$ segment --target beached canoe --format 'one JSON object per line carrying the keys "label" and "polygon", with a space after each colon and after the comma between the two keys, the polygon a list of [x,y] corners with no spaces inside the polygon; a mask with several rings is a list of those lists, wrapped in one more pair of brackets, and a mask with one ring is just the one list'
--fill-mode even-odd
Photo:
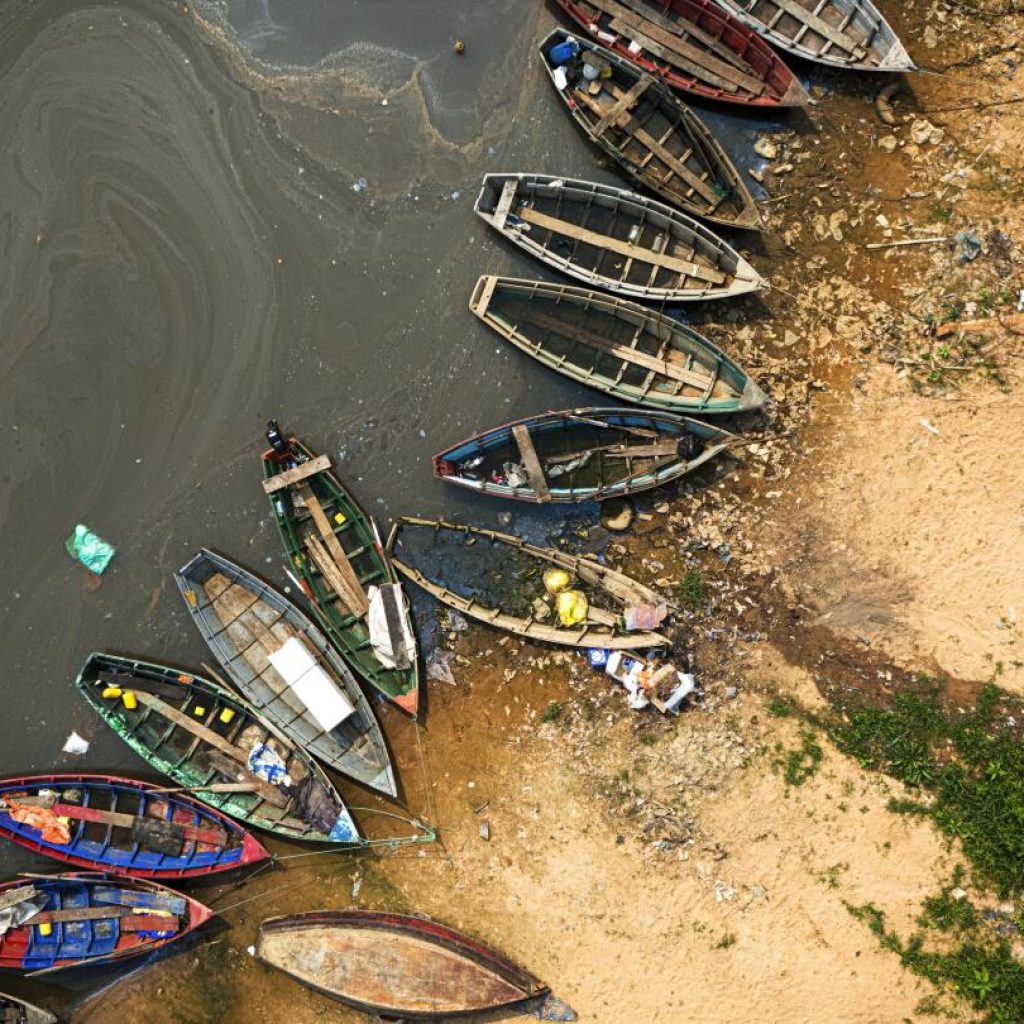
{"label": "beached canoe", "polygon": [[0,1024],[58,1024],[58,1019],[52,1014],[23,1000],[0,992]]}
{"label": "beached canoe", "polygon": [[660,202],[614,186],[541,174],[486,174],[475,207],[477,214],[506,238],[552,268],[586,283],[634,299],[667,302],[724,299],[767,288],[767,283],[747,261],[720,237],[691,217]]}
{"label": "beached canoe", "polygon": [[626,409],[581,408],[525,418],[476,435],[434,456],[434,474],[443,481],[485,494],[533,502],[579,502],[619,497],[663,485],[696,469],[727,448],[735,436],[710,424],[665,413],[650,414]]}
{"label": "beached canoe", "polygon": [[[469,617],[511,633],[539,641],[567,646],[627,650],[669,645],[667,638],[651,630],[625,631],[623,618],[628,608],[662,609],[659,620],[673,608],[663,595],[591,557],[533,545],[516,536],[487,529],[414,517],[401,517],[393,527],[387,544],[396,569],[441,602]],[[554,615],[543,621],[532,612],[522,614],[502,608],[501,603],[456,591],[441,578],[453,569],[454,561],[469,549],[473,560],[483,566],[486,561],[479,556],[489,547],[508,550],[498,558],[510,577],[514,572],[505,562],[518,553],[535,563],[531,573],[540,579],[540,571],[553,567],[564,571],[570,578],[588,587],[605,605],[600,608],[591,598],[585,619],[577,625],[568,627],[554,624]],[[459,546],[446,548],[453,560],[431,578],[423,570],[394,554],[396,545],[404,545],[405,535],[417,531],[428,531],[434,533],[434,541]]]}
{"label": "beached canoe", "polygon": [[75,684],[104,721],[148,763],[203,802],[247,824],[293,840],[358,845],[363,841],[337,790],[313,759],[269,724],[252,706],[212,681],[178,669],[108,654],[93,653],[88,657]]}
{"label": "beached canoe", "polygon": [[[735,228],[762,229],[761,216],[739,172],[704,122],[672,93],[667,86],[626,59],[586,39],[574,40],[579,49],[575,56],[556,64],[551,56],[558,53],[558,45],[573,37],[557,29],[540,44],[545,66],[557,92],[578,125],[633,180],[675,206],[702,219]],[[608,73],[592,83],[584,76],[585,62]]]}
{"label": "beached canoe", "polygon": [[384,737],[368,701],[348,667],[322,633],[295,605],[264,581],[223,556],[204,549],[174,576],[198,629],[235,686],[251,704],[290,739],[336,771],[388,796],[397,796],[397,785]]}
{"label": "beached canoe", "polygon": [[510,343],[548,367],[622,401],[680,414],[734,413],[759,408],[767,399],[752,377],[709,340],[681,322],[632,303],[589,290],[520,279],[486,276],[479,279],[469,303],[473,313]]}
{"label": "beached canoe", "polygon": [[752,28],[709,0],[556,0],[560,7],[584,30],[609,49],[676,88],[709,99],[763,108],[801,106],[809,102],[809,94],[783,60]]}
{"label": "beached canoe", "polygon": [[575,1021],[575,1013],[550,993],[546,985],[502,955],[471,938],[432,921],[416,917],[375,911],[341,910],[312,912],[263,920],[256,943],[256,957],[314,990],[368,1013],[386,1018],[429,1019],[480,1012],[530,1001],[529,1012],[543,1020]]}
{"label": "beached canoe", "polygon": [[167,794],[151,783],[113,776],[90,774],[56,774],[0,779],[0,836],[45,856],[94,871],[114,871],[121,875],[166,881],[214,875],[266,860],[271,856],[254,835],[223,814],[183,794]]}
{"label": "beached canoe", "polygon": [[0,935],[0,967],[32,971],[116,961],[154,951],[194,931],[214,915],[209,908],[195,900],[150,881],[100,874],[82,873],[20,879],[0,884],[0,904],[11,908],[16,923]]}
{"label": "beached canoe", "polygon": [[871,0],[717,0],[723,7],[748,24],[777,47],[805,59],[828,65],[855,70],[905,72],[917,69],[897,36]]}
{"label": "beached canoe", "polygon": [[381,547],[375,525],[332,472],[327,455],[316,456],[293,436],[279,442],[283,450],[267,449],[262,456],[264,482],[287,557],[300,580],[321,627],[341,653],[355,674],[411,716],[418,714],[419,674],[417,655],[406,608],[397,609],[398,616],[404,616],[412,650],[392,668],[385,665],[375,652],[366,618],[368,606],[367,588],[396,583],[396,577]]}

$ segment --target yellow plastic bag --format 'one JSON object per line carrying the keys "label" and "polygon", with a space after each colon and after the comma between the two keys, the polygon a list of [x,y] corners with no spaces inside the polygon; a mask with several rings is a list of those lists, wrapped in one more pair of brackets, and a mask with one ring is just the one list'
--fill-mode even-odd
{"label": "yellow plastic bag", "polygon": [[567,589],[570,585],[572,581],[571,576],[563,569],[552,568],[545,571],[543,575],[543,580],[546,591],[553,596]]}
{"label": "yellow plastic bag", "polygon": [[561,624],[566,627],[574,626],[585,620],[588,614],[589,604],[585,595],[580,591],[564,590],[557,595],[557,610]]}

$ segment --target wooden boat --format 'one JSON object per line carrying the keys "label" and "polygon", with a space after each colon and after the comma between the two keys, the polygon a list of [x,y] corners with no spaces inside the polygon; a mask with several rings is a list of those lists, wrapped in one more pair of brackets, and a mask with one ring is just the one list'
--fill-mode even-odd
{"label": "wooden boat", "polygon": [[508,239],[549,266],[583,282],[630,298],[664,302],[724,299],[767,288],[767,283],[733,248],[698,221],[659,202],[613,186],[544,174],[486,174],[476,205],[477,214]]}
{"label": "wooden boat", "polygon": [[[671,611],[671,604],[659,593],[588,556],[571,554],[555,549],[533,545],[518,537],[487,529],[412,517],[401,517],[392,529],[387,546],[396,569],[440,601],[465,615],[497,628],[538,641],[583,648],[593,647],[626,650],[669,645],[667,638],[650,630],[623,631],[623,614],[627,608],[639,606],[662,607]],[[586,619],[577,626],[565,628],[538,620],[532,615],[518,615],[482,603],[474,597],[458,593],[443,583],[430,579],[422,571],[393,554],[394,546],[401,541],[403,531],[411,527],[461,537],[468,543],[487,541],[494,545],[503,545],[535,560],[541,568],[552,566],[564,570],[602,596],[616,611],[598,607],[591,602]]]}
{"label": "wooden boat", "polygon": [[775,46],[805,59],[828,65],[855,70],[909,72],[917,69],[900,40],[871,0],[718,0],[721,6],[749,25]]}
{"label": "wooden boat", "polygon": [[529,1011],[543,1020],[575,1021],[574,1011],[553,996],[542,982],[500,954],[469,937],[437,923],[416,917],[373,911],[317,911],[262,921],[256,945],[256,957],[314,990],[362,1011],[387,1018],[430,1019],[479,1012],[529,1002]]}
{"label": "wooden boat", "polygon": [[52,1014],[34,1005],[10,995],[0,993],[0,1024],[58,1024],[58,1019]]}
{"label": "wooden boat", "polygon": [[810,100],[807,92],[776,52],[752,28],[710,0],[555,0],[577,24],[607,48],[676,88],[709,99],[756,107],[788,107],[805,105]]}
{"label": "wooden boat", "polygon": [[395,583],[397,579],[382,549],[373,521],[364,513],[331,470],[327,455],[316,456],[295,438],[287,438],[279,452],[273,446],[262,454],[264,483],[287,556],[298,575],[320,625],[359,678],[365,681],[414,718],[418,711],[419,675],[415,648],[409,654],[407,668],[387,668],[375,654],[365,617],[368,609],[367,586]]}
{"label": "wooden boat", "polygon": [[[209,680],[178,669],[107,654],[93,653],[88,657],[75,684],[104,721],[148,763],[203,802],[247,824],[289,839],[341,844],[361,844],[360,836],[337,790],[313,759],[270,725],[251,705]],[[274,770],[274,765],[283,766],[283,773]]]}
{"label": "wooden boat", "polygon": [[302,612],[271,586],[228,559],[204,549],[174,576],[198,629],[239,692],[285,735],[335,770],[371,788],[396,797],[397,785],[383,734],[366,698],[350,671],[323,634]]}
{"label": "wooden boat", "polygon": [[728,447],[735,436],[709,424],[664,413],[650,414],[622,409],[585,408],[544,414],[516,421],[473,436],[434,456],[434,474],[444,481],[485,494],[533,502],[580,502],[618,497],[659,486],[689,473]]}
{"label": "wooden boat", "polygon": [[[590,138],[635,181],[692,215],[731,227],[761,230],[761,216],[738,170],[701,119],[676,97],[658,79],[622,57],[588,40],[575,40],[581,51],[566,64],[559,65],[558,74],[568,75],[568,84],[561,89],[551,59],[552,47],[572,37],[558,29],[540,44],[545,66],[556,90],[576,122]],[[584,59],[609,70],[609,76],[590,83],[583,75]]]}
{"label": "wooden boat", "polygon": [[113,871],[126,876],[165,880],[194,878],[218,874],[268,859],[271,855],[254,836],[225,815],[182,794],[167,794],[151,783],[112,776],[89,774],[59,774],[0,779],[0,835],[24,847],[60,861],[96,871]]}
{"label": "wooden boat", "polygon": [[14,908],[19,923],[0,935],[0,967],[32,971],[116,961],[157,950],[193,931],[212,917],[214,912],[197,901],[150,881],[98,874],[82,873],[20,879],[0,884],[0,905]]}
{"label": "wooden boat", "polygon": [[488,276],[480,277],[470,300],[470,310],[501,336],[548,367],[622,401],[676,413],[732,413],[759,408],[767,398],[751,377],[710,341],[681,322],[632,303],[589,290],[534,281]]}

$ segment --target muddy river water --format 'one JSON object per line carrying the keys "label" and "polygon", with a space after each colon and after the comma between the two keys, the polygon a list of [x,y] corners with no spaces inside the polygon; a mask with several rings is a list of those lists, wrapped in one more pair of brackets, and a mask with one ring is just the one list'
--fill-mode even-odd
{"label": "muddy river water", "polygon": [[[0,2],[0,633],[3,649],[0,774],[98,769],[144,774],[146,768],[92,716],[71,686],[84,655],[99,647],[194,666],[208,656],[184,613],[169,573],[206,544],[283,583],[278,542],[259,483],[262,430],[270,416],[330,455],[365,507],[383,522],[400,513],[443,514],[495,526],[498,507],[444,489],[431,475],[429,455],[473,430],[531,412],[599,402],[600,397],[542,370],[486,332],[465,307],[477,274],[545,275],[486,231],[471,212],[480,177],[487,170],[533,170],[617,181],[556,102],[538,65],[535,42],[556,19],[551,7],[529,0],[234,0],[191,7],[162,0]],[[87,523],[118,548],[99,586],[68,558],[62,543],[76,522]],[[705,110],[740,166],[750,166],[756,121]],[[0,857],[3,876],[40,863],[4,845]],[[72,728],[92,742],[84,758],[61,754]]]}

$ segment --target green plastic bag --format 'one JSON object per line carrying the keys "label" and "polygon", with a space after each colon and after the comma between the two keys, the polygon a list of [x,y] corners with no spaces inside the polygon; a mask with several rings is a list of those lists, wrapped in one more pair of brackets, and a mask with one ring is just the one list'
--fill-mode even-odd
{"label": "green plastic bag", "polygon": [[102,574],[108,566],[115,553],[114,547],[104,541],[83,524],[77,524],[72,535],[67,538],[65,542],[66,549],[71,557],[75,558],[91,572],[97,575]]}

